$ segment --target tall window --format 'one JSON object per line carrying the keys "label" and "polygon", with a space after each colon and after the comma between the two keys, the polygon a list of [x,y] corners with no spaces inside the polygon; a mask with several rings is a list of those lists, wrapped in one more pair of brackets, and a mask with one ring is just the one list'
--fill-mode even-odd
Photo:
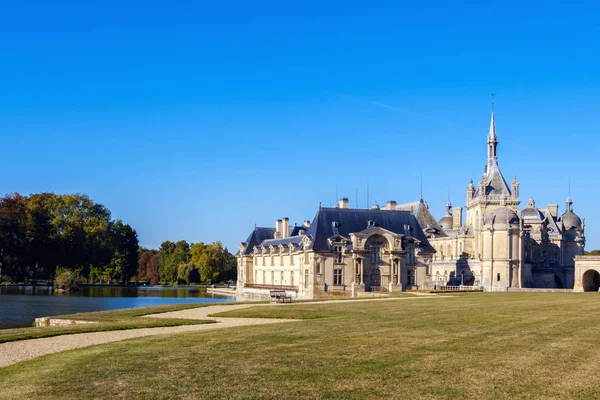
{"label": "tall window", "polygon": [[290,286],[293,286],[294,284],[294,273],[292,270],[290,273]]}
{"label": "tall window", "polygon": [[274,285],[275,281],[275,273],[273,270],[271,273],[271,284]]}
{"label": "tall window", "polygon": [[309,264],[309,256],[306,250],[304,250],[304,262],[305,264]]}
{"label": "tall window", "polygon": [[284,273],[282,270],[280,273],[280,285],[283,285],[284,281]]}
{"label": "tall window", "polygon": [[414,276],[413,271],[409,269],[408,271],[407,269],[407,284],[410,285],[414,285]]}
{"label": "tall window", "polygon": [[343,285],[343,271],[341,268],[338,268],[334,269],[334,285]]}
{"label": "tall window", "polygon": [[[408,265],[412,265],[416,264],[415,248],[411,247],[409,248],[408,249],[407,259],[407,263]],[[442,255],[443,257],[443,254]]]}
{"label": "tall window", "polygon": [[320,274],[322,273],[321,270],[321,262],[317,262],[316,267],[316,274]]}
{"label": "tall window", "polygon": [[309,270],[307,269],[305,269],[304,280],[304,287],[307,288],[308,288],[309,280]]}
{"label": "tall window", "polygon": [[389,244],[387,240],[383,236],[379,235],[373,235],[367,239],[365,246],[370,252],[370,257],[371,265],[377,265],[382,263],[382,255],[383,251],[389,249]]}
{"label": "tall window", "polygon": [[263,271],[262,278],[262,284],[266,284],[266,273],[267,272]]}
{"label": "tall window", "polygon": [[370,250],[371,258],[371,264],[374,265],[379,264],[381,261],[381,248],[377,246],[371,246]]}
{"label": "tall window", "polygon": [[338,263],[342,263],[343,261],[343,248],[340,244],[340,246],[334,246],[335,258],[335,262]]}

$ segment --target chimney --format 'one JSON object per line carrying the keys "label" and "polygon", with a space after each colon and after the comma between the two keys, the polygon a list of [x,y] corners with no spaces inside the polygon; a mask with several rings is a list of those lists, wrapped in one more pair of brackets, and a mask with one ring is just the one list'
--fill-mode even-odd
{"label": "chimney", "polygon": [[458,229],[463,226],[462,225],[462,207],[457,207],[453,208],[453,229]]}
{"label": "chimney", "polygon": [[397,202],[393,200],[391,200],[387,202],[386,207],[389,210],[396,210]]}
{"label": "chimney", "polygon": [[311,224],[311,222],[307,220],[305,220],[304,223],[304,227],[306,228],[310,228]]}
{"label": "chimney", "polygon": [[548,207],[548,211],[550,215],[554,218],[557,218],[558,214],[558,208],[559,208],[558,204],[549,204]]}
{"label": "chimney", "polygon": [[349,201],[348,198],[341,198],[339,202],[339,208],[346,209],[348,208]]}
{"label": "chimney", "polygon": [[282,221],[282,238],[287,238],[289,235],[289,219],[288,217],[284,217]]}
{"label": "chimney", "polygon": [[282,238],[282,221],[283,220],[279,219],[277,220],[276,221],[276,225],[275,230],[274,239],[278,239]]}

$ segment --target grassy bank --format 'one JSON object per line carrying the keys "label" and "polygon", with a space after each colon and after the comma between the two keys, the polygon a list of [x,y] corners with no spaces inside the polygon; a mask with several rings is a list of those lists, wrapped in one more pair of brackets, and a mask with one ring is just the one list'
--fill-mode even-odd
{"label": "grassy bank", "polygon": [[600,398],[600,387],[593,384],[593,377],[600,368],[600,319],[600,297],[594,293],[483,293],[475,294],[389,301],[322,303],[272,307],[259,306],[227,313],[231,316],[303,318],[300,322],[151,337],[68,351],[17,364],[0,370],[0,398],[279,398],[333,399],[430,398],[512,399],[519,398]]}
{"label": "grassy bank", "polygon": [[92,324],[78,324],[55,327],[37,327],[6,329],[0,330],[0,343],[21,340],[55,336],[68,334],[120,330],[128,329],[145,328],[211,323],[215,321],[205,321],[181,319],[147,318],[137,318],[139,317],[159,313],[207,306],[203,304],[183,304],[181,305],[166,305],[96,312],[72,314],[52,317],[54,318],[91,321],[96,322]]}

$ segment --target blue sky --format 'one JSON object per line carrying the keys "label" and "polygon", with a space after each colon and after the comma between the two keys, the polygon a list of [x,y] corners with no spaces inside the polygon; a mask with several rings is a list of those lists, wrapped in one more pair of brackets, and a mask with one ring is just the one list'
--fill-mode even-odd
{"label": "blue sky", "polygon": [[272,226],[277,218],[288,216],[292,223],[312,219],[320,202],[330,207],[337,197],[349,197],[351,206],[366,206],[366,181],[370,184],[370,200],[409,202],[418,199],[421,174],[424,196],[436,216],[442,217],[449,190],[453,205],[465,205],[465,189],[471,177],[477,182],[484,170],[491,93],[495,93],[500,167],[508,182],[515,172],[520,180],[522,204],[532,195],[539,207],[558,202],[562,214],[570,180],[575,212],[586,219],[587,249],[600,248],[600,191],[597,177],[599,134],[600,7],[594,2],[570,4],[555,2],[411,2],[367,3],[339,2],[115,2],[4,2],[0,19],[0,145],[3,151],[0,193],[53,191],[87,193],[137,230],[142,246],[157,247],[163,240],[220,241],[234,250],[255,225]]}

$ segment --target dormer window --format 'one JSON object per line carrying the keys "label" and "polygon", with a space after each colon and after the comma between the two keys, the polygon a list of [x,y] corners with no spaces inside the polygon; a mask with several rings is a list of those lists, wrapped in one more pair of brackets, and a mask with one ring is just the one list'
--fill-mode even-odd
{"label": "dormer window", "polygon": [[343,246],[341,245],[336,245],[332,248],[334,249],[335,257],[335,262],[338,263],[343,263]]}

